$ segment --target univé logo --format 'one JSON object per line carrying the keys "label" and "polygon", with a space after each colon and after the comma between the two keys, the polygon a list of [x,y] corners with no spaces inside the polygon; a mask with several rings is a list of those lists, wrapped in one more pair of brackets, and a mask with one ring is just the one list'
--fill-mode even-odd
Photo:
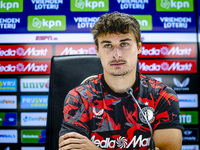
{"label": "univ\u00e9 logo", "polygon": [[49,65],[50,67],[50,62],[48,61],[33,61],[35,62],[31,61],[27,62],[28,61],[8,61],[10,62],[5,61],[1,61],[0,64],[0,73],[5,74],[35,74],[39,73],[48,74],[50,72]]}
{"label": "univ\u00e9 logo", "polygon": [[2,45],[4,46],[0,46],[0,54],[1,58],[22,58],[26,57],[33,58],[39,57],[42,58],[46,57],[50,58],[52,54],[51,53],[51,45]]}
{"label": "univ\u00e9 logo", "polygon": [[62,31],[66,30],[66,16],[62,15],[51,15],[53,16],[47,15],[49,16],[28,16],[28,31]]}
{"label": "univ\u00e9 logo", "polygon": [[70,0],[70,7],[72,12],[75,11],[73,12],[78,11],[76,12],[86,11],[90,12],[91,11],[96,11],[100,12],[105,11],[109,11],[109,0]]}
{"label": "univ\u00e9 logo", "polygon": [[49,88],[49,78],[23,78],[21,79],[20,80],[20,91],[23,92],[48,92]]}
{"label": "univ\u00e9 logo", "polygon": [[23,10],[23,0],[0,0],[0,12],[22,12]]}
{"label": "univ\u00e9 logo", "polygon": [[172,11],[170,12],[177,11],[188,12],[192,12],[194,9],[193,0],[156,0],[156,10],[159,11]]}

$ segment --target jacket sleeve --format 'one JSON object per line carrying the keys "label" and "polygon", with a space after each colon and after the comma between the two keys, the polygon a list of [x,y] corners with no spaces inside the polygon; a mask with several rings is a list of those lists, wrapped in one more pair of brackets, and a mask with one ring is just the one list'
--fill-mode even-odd
{"label": "jacket sleeve", "polygon": [[71,90],[66,97],[64,103],[63,113],[63,117],[64,117],[61,124],[61,128],[59,134],[59,136],[63,135],[70,132],[76,132],[88,137],[89,137],[89,132],[88,121],[89,119],[86,106],[86,102],[77,90]]}
{"label": "jacket sleeve", "polygon": [[158,96],[155,103],[156,107],[155,111],[156,115],[154,123],[154,127],[153,128],[154,130],[159,129],[176,128],[177,128],[183,131],[184,130],[183,125],[181,125],[179,118],[180,111],[179,108],[179,102],[176,94],[173,89],[169,88],[171,87],[166,86],[165,88],[161,89],[157,95],[159,95]]}

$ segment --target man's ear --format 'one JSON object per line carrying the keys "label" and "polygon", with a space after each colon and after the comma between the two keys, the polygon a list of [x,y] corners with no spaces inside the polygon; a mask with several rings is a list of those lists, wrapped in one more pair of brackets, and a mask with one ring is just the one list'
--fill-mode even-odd
{"label": "man's ear", "polygon": [[140,42],[138,44],[138,55],[141,53],[142,49],[142,43],[140,39]]}
{"label": "man's ear", "polygon": [[99,50],[97,46],[95,47],[96,49],[96,55],[99,56]]}

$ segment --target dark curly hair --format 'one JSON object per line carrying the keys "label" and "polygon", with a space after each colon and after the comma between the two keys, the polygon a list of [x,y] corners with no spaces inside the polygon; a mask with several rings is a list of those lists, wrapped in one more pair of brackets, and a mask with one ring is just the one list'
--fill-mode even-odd
{"label": "dark curly hair", "polygon": [[107,13],[101,16],[97,22],[95,24],[91,31],[93,34],[94,40],[97,47],[98,49],[98,42],[97,38],[102,35],[110,34],[114,33],[116,34],[120,33],[124,34],[128,33],[133,32],[134,36],[135,34],[137,44],[141,41],[140,28],[140,26],[138,22],[135,18],[128,14],[116,12],[112,12],[114,13]]}

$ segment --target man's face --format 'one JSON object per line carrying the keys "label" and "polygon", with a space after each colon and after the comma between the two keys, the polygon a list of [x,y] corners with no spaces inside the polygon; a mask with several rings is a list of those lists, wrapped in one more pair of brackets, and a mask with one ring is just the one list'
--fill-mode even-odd
{"label": "man's face", "polygon": [[107,74],[115,76],[122,76],[126,75],[130,73],[135,73],[134,70],[136,70],[137,59],[137,55],[141,52],[141,42],[137,45],[136,39],[134,34],[132,33],[129,33],[125,34],[109,34],[103,35],[98,37],[98,44],[99,46],[97,50],[97,56],[99,56],[104,70],[104,71],[105,76]]}

